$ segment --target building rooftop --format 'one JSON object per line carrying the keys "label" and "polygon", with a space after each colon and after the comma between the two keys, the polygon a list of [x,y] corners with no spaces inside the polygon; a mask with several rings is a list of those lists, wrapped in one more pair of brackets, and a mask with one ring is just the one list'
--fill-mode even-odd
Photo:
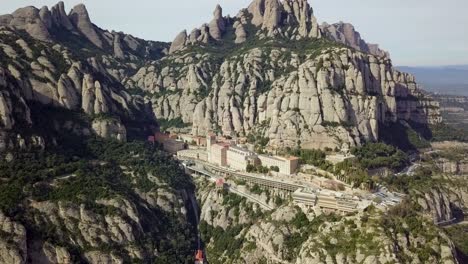
{"label": "building rooftop", "polygon": [[255,153],[246,149],[236,146],[231,146],[230,149],[245,153],[251,155],[256,155]]}
{"label": "building rooftop", "polygon": [[167,139],[169,140],[166,140],[162,143],[171,145],[178,144],[186,144],[182,141],[171,139]]}
{"label": "building rooftop", "polygon": [[263,157],[273,159],[279,161],[287,161],[298,160],[299,158],[291,156],[286,158],[286,157],[275,156],[267,155],[259,155],[259,157]]}
{"label": "building rooftop", "polygon": [[217,144],[213,144],[212,147],[223,148],[230,147],[230,145],[226,143],[215,143]]}
{"label": "building rooftop", "polygon": [[300,188],[296,190],[295,193],[313,194],[316,194],[316,191],[311,188]]}

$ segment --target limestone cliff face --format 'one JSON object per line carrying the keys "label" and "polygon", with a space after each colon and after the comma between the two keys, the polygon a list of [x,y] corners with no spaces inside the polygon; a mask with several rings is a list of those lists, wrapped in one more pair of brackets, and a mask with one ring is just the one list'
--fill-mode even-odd
{"label": "limestone cliff face", "polygon": [[[194,45],[205,44],[209,42],[213,42],[220,41],[225,33],[230,31],[234,32],[236,40],[236,44],[244,43],[248,37],[255,37],[261,39],[272,37],[280,37],[292,40],[319,38],[321,34],[317,21],[307,0],[256,0],[251,3],[247,9],[242,9],[237,16],[231,18],[222,16],[222,8],[218,5],[215,10],[213,20],[207,25],[202,25],[199,29],[194,29],[190,35],[184,34],[177,35],[171,47],[170,54]],[[246,27],[254,26],[254,29],[246,31]],[[209,34],[205,31],[209,28]]]}
{"label": "limestone cliff face", "polygon": [[423,210],[434,222],[442,225],[449,224],[456,220],[458,221],[463,219],[460,213],[466,210],[468,203],[468,185],[463,177],[454,173],[444,172],[444,178],[448,180],[440,184],[435,184],[429,189],[425,191],[420,191],[422,190],[415,191],[415,197],[417,197],[417,201]]}
{"label": "limestone cliff face", "polygon": [[27,250],[26,241],[26,230],[22,225],[15,222],[1,213],[0,214],[0,223],[2,233],[7,234],[11,238],[9,241],[3,240],[0,241],[0,263],[24,263],[26,259],[22,253]]}
{"label": "limestone cliff face", "polygon": [[441,158],[441,159],[436,160],[436,163],[439,168],[445,173],[459,175],[464,175],[468,174],[468,162],[467,160],[455,161],[450,160]]}
{"label": "limestone cliff face", "polygon": [[222,17],[222,9],[218,6],[209,27],[209,35],[207,39],[205,26],[188,34],[184,31],[177,36],[171,46],[170,55],[141,69],[133,76],[125,81],[128,88],[142,89],[150,94],[156,116],[165,119],[181,118],[184,122],[193,124],[192,130],[193,134],[204,135],[211,130],[227,135],[247,135],[262,126],[263,136],[270,138],[270,145],[276,147],[333,148],[356,146],[365,141],[379,140],[379,124],[402,121],[426,124],[440,123],[441,119],[438,104],[420,89],[413,76],[393,69],[388,53],[379,49],[377,45],[366,43],[352,25],[343,23],[318,26],[311,7],[306,0],[256,0],[246,9],[241,10],[236,17]]}
{"label": "limestone cliff face", "polygon": [[124,141],[124,143],[127,139],[127,134],[125,126],[122,124],[120,120],[114,119],[97,119],[93,121],[92,126],[94,132],[98,135],[104,138],[112,138],[120,141]]}
{"label": "limestone cliff face", "polygon": [[352,24],[340,22],[335,24],[330,25],[324,22],[320,27],[320,29],[324,37],[325,37],[348,46],[360,51],[372,54],[376,56],[383,57],[390,57],[389,53],[385,51],[381,50],[377,44],[370,44],[365,42],[361,37],[360,33],[356,31],[356,30]]}
{"label": "limestone cliff face", "polygon": [[31,7],[26,7],[24,8],[20,8],[10,15],[2,15],[0,18],[0,25],[6,25],[14,27],[20,29],[24,30],[33,37],[42,41],[50,41],[51,37],[49,32],[47,28],[48,22],[44,23],[43,18],[48,19],[42,10],[41,13],[37,8]]}
{"label": "limestone cliff face", "polygon": [[32,37],[38,40],[52,43],[64,41],[68,41],[67,37],[75,37],[79,36],[83,37],[93,45],[100,49],[108,49],[112,51],[117,58],[135,61],[141,56],[155,58],[160,56],[156,53],[166,53],[166,47],[160,43],[142,40],[120,32],[110,32],[102,29],[93,24],[85,6],[81,4],[74,7],[68,16],[65,11],[65,6],[63,2],[60,2],[49,9],[47,6],[38,9],[32,6],[18,9],[15,13],[0,16],[0,26],[4,26],[12,28],[24,30]]}
{"label": "limestone cliff face", "polygon": [[[131,261],[150,262],[170,253],[157,250],[162,245],[170,241],[174,241],[183,237],[187,242],[194,236],[188,233],[189,229],[186,202],[182,191],[177,192],[161,183],[157,176],[131,176],[134,177],[147,177],[161,185],[155,190],[143,191],[137,188],[130,189],[124,194],[115,196],[113,190],[108,189],[113,194],[113,198],[99,199],[94,201],[80,202],[58,199],[45,200],[37,201],[31,198],[21,205],[26,214],[16,214],[14,219],[7,216],[4,212],[0,212],[0,263],[71,263],[84,262],[92,264],[115,263],[127,263]],[[54,179],[51,183],[42,182],[36,183],[34,187],[43,186],[51,191],[55,188],[60,188],[75,177],[88,177],[73,174]],[[177,226],[177,230],[169,231],[168,225]],[[184,258],[190,252],[181,252],[180,259]],[[133,168],[127,168],[129,175],[134,175]],[[77,196],[77,200],[83,199]]]}
{"label": "limestone cliff face", "polygon": [[[2,149],[7,147],[30,146],[32,141],[42,144],[52,142],[45,142],[43,136],[24,137],[19,131],[24,131],[25,126],[34,127],[30,112],[38,112],[32,104],[61,108],[74,112],[83,112],[92,119],[101,116],[117,117],[117,120],[136,121],[141,119],[140,128],[146,129],[150,126],[155,126],[155,119],[148,105],[141,96],[126,92],[121,82],[136,71],[136,64],[142,64],[147,60],[157,59],[167,53],[168,44],[142,40],[123,33],[103,30],[93,24],[85,5],[79,5],[73,8],[69,15],[66,14],[64,3],[60,2],[51,8],[45,7],[38,9],[33,6],[19,9],[13,13],[0,16],[0,77],[2,89],[0,99],[0,140]],[[91,131],[102,136],[126,140],[126,124],[120,121],[112,123],[97,121],[82,128],[68,122],[59,122],[53,127],[58,130],[77,133],[81,135],[89,135]],[[19,32],[24,30],[26,34]]]}
{"label": "limestone cliff face", "polygon": [[442,190],[434,188],[429,191],[424,193],[420,193],[421,197],[418,200],[418,202],[427,213],[431,214],[433,219],[435,223],[442,223],[451,221],[455,218],[454,211],[455,205],[452,205],[451,199],[450,195],[447,190]]}
{"label": "limestone cliff face", "polygon": [[82,4],[75,6],[72,10],[70,14],[71,21],[78,31],[79,31],[89,40],[95,45],[100,48],[103,48],[103,43],[95,29],[93,24],[92,24],[85,6]]}
{"label": "limestone cliff face", "polygon": [[[28,125],[32,125],[31,116],[31,111],[26,101],[27,97],[23,95],[22,91],[16,89],[15,83],[11,81],[13,78],[8,71],[0,67],[0,151],[1,151],[14,146],[25,146],[25,141],[19,134],[13,138],[8,133],[19,124]],[[34,137],[30,139],[35,143],[42,145],[43,141],[38,138]]]}
{"label": "limestone cliff face", "polygon": [[[33,38],[59,44],[54,46],[54,52],[39,54],[36,46],[18,37],[14,44],[4,42],[3,51],[12,61],[24,54],[27,58],[22,65],[10,63],[3,65],[18,81],[26,99],[74,110],[81,110],[90,115],[113,114],[134,116],[152,102],[154,115],[158,118],[171,119],[181,118],[184,122],[193,124],[193,133],[203,135],[211,129],[229,135],[247,135],[261,125],[263,136],[270,138],[270,145],[278,147],[297,146],[308,148],[342,147],[360,145],[363,141],[379,139],[379,123],[406,121],[427,124],[441,122],[437,104],[420,90],[413,76],[393,70],[388,54],[374,45],[366,43],[351,24],[319,25],[307,0],[257,0],[233,17],[224,17],[220,6],[216,7],[211,22],[191,31],[182,31],[170,46],[141,40],[122,33],[104,31],[93,24],[84,5],[76,6],[69,15],[65,15],[63,2],[49,9],[30,7],[2,17],[0,23],[8,34],[10,29],[39,28],[44,30],[27,31]],[[75,57],[76,53],[67,49],[71,36],[79,36],[88,42],[78,55],[86,55],[78,61]],[[24,70],[30,68],[33,76],[24,76]],[[65,60],[55,60],[56,51]],[[89,55],[90,51],[103,54],[101,56]],[[10,120],[3,114],[6,124]]]}
{"label": "limestone cliff face", "polygon": [[210,130],[219,130],[225,135],[247,135],[263,123],[267,128],[265,135],[270,138],[270,144],[280,147],[300,145],[306,148],[342,147],[343,144],[353,146],[361,144],[363,140],[379,140],[379,123],[394,122],[401,120],[423,123],[436,123],[440,121],[437,103],[432,100],[419,90],[413,76],[394,70],[389,59],[345,48],[335,47],[325,48],[315,55],[301,55],[301,51],[282,48],[253,48],[231,57],[226,57],[221,64],[217,64],[209,53],[204,55],[189,53],[182,55],[175,54],[165,59],[185,66],[167,66],[162,68],[157,65],[143,68],[127,82],[127,87],[139,87],[154,94],[153,99],[154,111],[157,117],[168,119],[181,117],[185,123],[193,123],[193,133],[203,135]]}
{"label": "limestone cliff face", "polygon": [[[0,110],[1,148],[23,145],[31,145],[32,138],[23,138],[21,134],[25,127],[34,127],[35,125],[31,118],[31,111],[37,111],[35,104],[65,109],[74,112],[83,112],[92,119],[98,116],[113,116],[129,120],[134,120],[142,118],[147,122],[154,122],[154,117],[147,105],[141,97],[131,95],[125,91],[123,86],[118,82],[118,78],[124,78],[109,68],[109,59],[104,58],[100,60],[93,57],[86,59],[76,57],[73,50],[59,44],[49,47],[33,39],[26,39],[18,34],[12,29],[3,27],[0,33],[0,53],[2,57],[0,68]],[[104,122],[98,120],[92,124],[93,131],[100,136],[126,140],[126,129],[122,121]],[[80,130],[80,134],[89,134],[85,129],[91,129],[91,125]],[[58,130],[71,126],[63,123]],[[45,140],[38,140],[43,144]]]}

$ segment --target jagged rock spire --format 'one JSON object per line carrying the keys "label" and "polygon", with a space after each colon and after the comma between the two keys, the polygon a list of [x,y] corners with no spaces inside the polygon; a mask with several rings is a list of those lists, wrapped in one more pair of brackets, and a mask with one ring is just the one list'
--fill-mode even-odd
{"label": "jagged rock spire", "polygon": [[6,25],[25,30],[33,37],[42,41],[51,42],[52,40],[52,34],[50,30],[53,29],[74,31],[75,29],[65,12],[64,3],[60,2],[51,8],[51,10],[46,6],[42,7],[40,10],[32,6],[18,9],[10,15],[2,15],[0,21],[0,25]]}
{"label": "jagged rock spire", "polygon": [[51,15],[53,23],[55,26],[62,27],[68,30],[73,30],[74,28],[70,20],[65,11],[65,7],[64,2],[61,1],[51,8]]}
{"label": "jagged rock spire", "polygon": [[232,26],[235,28],[235,34],[236,36],[235,43],[238,44],[245,42],[247,37],[247,33],[244,28],[244,27],[241,23],[237,22]]}
{"label": "jagged rock spire", "polygon": [[214,19],[210,22],[209,27],[210,36],[214,39],[216,40],[220,40],[224,31],[225,31],[225,22],[222,13],[222,9],[220,5],[218,4],[215,9],[214,12]]}
{"label": "jagged rock spire", "polygon": [[42,41],[51,42],[51,37],[49,31],[47,30],[47,26],[42,19],[40,14],[47,19],[47,10],[43,9],[41,13],[36,7],[28,6],[30,7],[21,8],[17,10],[10,15],[6,15],[0,16],[0,26],[3,25],[9,26],[24,30],[34,38],[38,39]]}
{"label": "jagged rock spire", "polygon": [[47,28],[52,28],[53,24],[53,23],[52,19],[51,14],[47,6],[43,6],[39,11],[39,15],[42,21]]}
{"label": "jagged rock spire", "polygon": [[308,27],[311,22],[312,11],[307,1],[308,0],[288,0],[283,2],[283,6],[286,12],[291,19],[297,21],[299,25],[299,32],[300,36],[305,37],[309,34],[309,29]]}
{"label": "jagged rock spire", "polygon": [[263,18],[265,10],[265,0],[255,0],[249,5],[248,9],[247,9],[250,14],[252,14],[252,19],[251,23],[257,27],[263,25]]}
{"label": "jagged rock spire", "polygon": [[295,31],[296,38],[305,38],[309,37],[314,38],[320,37],[319,28],[316,20],[313,14],[313,10],[310,6],[307,0],[285,0],[281,1],[277,0],[254,0],[249,6],[247,10],[251,15],[252,18],[251,23],[256,26],[261,28],[267,31],[266,35],[270,37],[275,36],[281,32],[281,27]]}
{"label": "jagged rock spire", "polygon": [[324,35],[328,38],[332,40],[354,48],[354,49],[369,53],[381,57],[389,57],[388,53],[382,50],[375,44],[370,44],[365,42],[361,37],[360,33],[356,30],[352,24],[340,22],[331,25],[326,23],[323,23],[320,28]]}
{"label": "jagged rock spire", "polygon": [[[351,25],[328,25],[320,27],[314,14],[313,9],[307,0],[254,0],[247,8],[240,11],[237,16],[232,19],[224,18],[221,6],[217,5],[213,13],[214,17],[210,24],[205,24],[198,29],[193,30],[189,36],[185,33],[179,34],[171,47],[171,53],[184,47],[190,44],[203,43],[207,43],[211,40],[220,41],[228,28],[234,31],[236,37],[234,41],[237,45],[246,41],[248,34],[254,35],[259,38],[272,37],[286,37],[292,40],[321,38],[323,34],[328,38],[365,52],[380,56],[386,56],[385,52],[381,50],[375,45],[365,43]],[[254,30],[251,29],[247,32],[246,24],[251,24],[255,26]]]}
{"label": "jagged rock spire", "polygon": [[89,15],[86,8],[84,4],[79,4],[73,8],[69,16],[74,26],[84,35],[95,45],[100,48],[103,48],[103,44],[101,39],[96,31],[94,26],[91,22]]}
{"label": "jagged rock spire", "polygon": [[263,20],[262,29],[268,30],[267,31],[270,36],[273,32],[279,25],[281,18],[281,6],[279,1],[277,0],[266,0],[265,3],[265,11]]}
{"label": "jagged rock spire", "polygon": [[169,52],[171,54],[181,49],[185,46],[187,38],[187,31],[185,30],[180,33],[179,33],[173,42],[172,43]]}

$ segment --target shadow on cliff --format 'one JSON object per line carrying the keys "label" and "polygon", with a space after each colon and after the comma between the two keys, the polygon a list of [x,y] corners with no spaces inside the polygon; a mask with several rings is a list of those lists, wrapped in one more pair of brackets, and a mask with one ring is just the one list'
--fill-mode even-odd
{"label": "shadow on cliff", "polygon": [[379,125],[380,131],[380,140],[387,144],[395,146],[399,148],[404,151],[411,152],[416,152],[420,149],[425,148],[429,148],[430,146],[429,140],[431,140],[433,136],[429,125],[427,124],[418,123],[402,121],[396,121],[398,122],[386,123],[382,123]]}
{"label": "shadow on cliff", "polygon": [[[429,141],[433,139],[433,135],[430,123],[431,123],[430,108],[425,102],[430,99],[421,94],[416,96],[414,91],[410,90],[406,85],[396,84],[393,91],[390,89],[384,92],[388,95],[395,94],[396,104],[396,113],[392,114],[383,111],[383,104],[387,110],[391,108],[387,105],[385,101],[381,101],[379,107],[379,112],[380,120],[387,120],[379,124],[379,131],[380,139],[387,144],[393,145],[407,152],[417,152],[419,149],[430,148],[431,146]],[[390,121],[395,119],[398,121]]]}

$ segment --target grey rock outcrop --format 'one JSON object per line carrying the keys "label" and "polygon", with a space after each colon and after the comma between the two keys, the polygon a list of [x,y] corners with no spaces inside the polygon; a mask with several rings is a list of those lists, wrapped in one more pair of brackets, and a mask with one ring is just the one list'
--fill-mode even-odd
{"label": "grey rock outcrop", "polygon": [[213,39],[218,40],[222,39],[222,35],[225,30],[225,22],[222,13],[222,9],[220,5],[217,5],[214,12],[214,16],[213,20],[209,23],[209,29],[210,35]]}
{"label": "grey rock outcrop", "polygon": [[191,34],[183,39],[181,33],[176,37],[173,43],[173,51],[179,50],[189,44],[204,43],[211,41],[222,41],[222,35],[230,29],[234,32],[236,37],[234,41],[235,44],[240,44],[246,42],[247,33],[246,28],[250,23],[254,26],[249,34],[255,35],[259,38],[272,37],[285,37],[293,40],[309,38],[321,38],[321,33],[316,18],[314,17],[312,9],[306,0],[290,0],[286,1],[272,0],[256,0],[251,3],[247,9],[242,9],[235,18],[222,17],[222,8],[218,5],[215,10],[214,18],[208,25],[204,25],[198,29],[194,29]]}
{"label": "grey rock outcrop", "polygon": [[197,42],[207,43],[211,39],[219,42],[224,31],[231,27],[236,35],[235,43],[239,44],[244,42],[245,28],[245,24],[253,24],[256,28],[256,32],[251,32],[259,38],[273,37],[284,37],[293,40],[322,38],[324,36],[329,39],[343,44],[363,52],[369,53],[381,57],[389,57],[388,52],[381,50],[377,44],[370,44],[365,42],[360,35],[351,24],[341,22],[334,24],[323,23],[320,27],[312,9],[307,0],[287,0],[283,1],[275,0],[254,0],[246,9],[242,9],[237,16],[233,18],[232,22],[228,23],[226,19],[222,17],[222,10],[218,5],[214,12],[215,17],[208,26],[210,39],[205,37],[201,38],[193,36],[183,44],[179,37],[177,44],[179,48],[188,43],[193,44]]}
{"label": "grey rock outcrop", "polygon": [[52,28],[53,24],[53,23],[52,19],[51,14],[47,6],[45,6],[41,8],[39,12],[40,18],[46,27],[47,29]]}
{"label": "grey rock outcrop", "polygon": [[88,12],[86,8],[83,4],[79,4],[73,8],[69,15],[71,21],[76,28],[90,41],[99,48],[103,48],[103,43],[100,36],[97,32],[95,26],[91,22]]}
{"label": "grey rock outcrop", "polygon": [[115,139],[119,141],[125,142],[127,139],[127,134],[125,126],[118,120],[117,119],[107,118],[109,119],[98,118],[93,121],[92,126],[93,131],[98,135],[103,138],[110,138]]}
{"label": "grey rock outcrop", "polygon": [[6,15],[0,16],[0,25],[14,27],[19,29],[24,30],[33,37],[42,41],[51,42],[51,37],[47,28],[47,24],[43,23],[45,22],[41,20],[41,15],[47,19],[48,10],[42,10],[41,14],[40,11],[36,8],[31,6],[29,7],[21,8],[17,10],[10,15]]}
{"label": "grey rock outcrop", "polygon": [[360,33],[356,31],[353,25],[346,23],[342,22],[330,25],[324,22],[320,27],[321,31],[323,32],[324,36],[335,41],[351,47],[357,50],[375,55],[376,56],[385,57],[389,57],[389,54],[385,51],[381,50],[377,44],[369,44],[364,41],[361,37]]}
{"label": "grey rock outcrop", "polygon": [[426,213],[430,215],[430,216],[436,224],[442,224],[451,223],[455,218],[454,212],[454,208],[451,201],[450,192],[447,190],[443,190],[436,188],[432,188],[432,189],[424,193],[419,192],[419,196],[418,203]]}
{"label": "grey rock outcrop", "polygon": [[235,41],[236,44],[240,44],[245,42],[247,37],[247,34],[244,28],[243,24],[239,23],[238,23],[234,25],[236,38]]}
{"label": "grey rock outcrop", "polygon": [[56,27],[61,27],[71,31],[75,29],[74,28],[70,20],[65,11],[65,9],[64,2],[61,1],[51,8],[51,15],[53,23]]}
{"label": "grey rock outcrop", "polygon": [[265,10],[265,0],[254,0],[249,6],[247,10],[252,15],[252,19],[251,23],[254,25],[258,27],[262,25],[263,25],[263,17]]}
{"label": "grey rock outcrop", "polygon": [[188,31],[184,30],[175,38],[171,45],[169,52],[171,54],[185,47],[187,36],[187,32]]}
{"label": "grey rock outcrop", "polygon": [[[102,31],[92,24],[84,6],[77,6],[65,19],[63,4],[59,4],[49,12],[46,8],[39,10],[31,9],[46,26],[62,24],[61,28],[67,28],[67,18],[71,18],[72,26],[97,46],[108,45],[113,48],[110,56],[105,56],[100,60],[92,57],[87,60],[94,72],[125,82],[128,88],[142,89],[157,96],[145,99],[152,103],[154,113],[157,117],[167,119],[181,118],[184,123],[191,123],[193,133],[203,135],[208,131],[219,127],[224,135],[247,135],[256,129],[259,124],[264,124],[263,136],[269,138],[271,146],[281,147],[301,145],[306,148],[342,147],[359,145],[365,140],[377,140],[379,136],[379,124],[401,120],[422,123],[437,123],[441,121],[437,103],[419,90],[413,76],[401,73],[393,69],[387,55],[376,46],[364,42],[353,26],[344,23],[319,27],[308,2],[303,0],[277,1],[278,0],[256,1],[233,18],[223,18],[221,7],[216,6],[212,23],[192,31],[189,36],[185,30],[178,35],[169,48],[170,56],[163,59],[183,66],[174,67],[169,63],[163,67],[156,67],[159,63],[139,69],[133,78],[125,75],[135,70],[136,65],[128,65],[130,72],[113,66],[118,63],[113,58],[133,60],[135,56],[133,52],[141,51],[141,41],[123,33]],[[40,56],[30,64],[32,71],[36,77],[25,78],[11,65],[11,72],[21,80],[23,89],[32,91],[26,98],[74,110],[81,108],[86,114],[95,115],[125,111],[139,107],[124,93],[113,90],[114,85],[102,81],[83,67],[71,66],[66,76],[44,56]],[[353,48],[329,48],[314,57],[302,57],[296,52],[278,48],[267,52],[257,49],[247,50],[233,58],[226,59],[219,64],[213,62],[209,54],[184,54],[184,49],[189,45],[209,45],[210,41],[222,41],[223,32],[229,29],[235,33],[234,43],[241,45],[249,38],[286,37],[293,41],[324,36]],[[12,58],[19,56],[11,46],[4,46],[5,53]],[[4,122],[10,124],[7,114],[2,114]],[[249,23],[258,24],[257,28],[252,28]],[[7,113],[7,106],[1,111]]]}
{"label": "grey rock outcrop", "polygon": [[[153,115],[142,98],[135,98],[124,91],[124,87],[116,81],[123,78],[125,73],[109,69],[109,64],[115,65],[115,61],[109,62],[112,58],[105,57],[101,60],[94,58],[81,61],[72,58],[70,51],[58,44],[51,47],[44,46],[40,53],[33,53],[31,47],[37,45],[36,40],[30,39],[23,39],[12,30],[5,28],[0,34],[7,34],[18,45],[13,47],[9,44],[0,43],[0,49],[9,57],[14,60],[22,51],[26,55],[21,63],[9,64],[4,68],[0,65],[0,132],[1,150],[18,146],[25,149],[31,146],[38,146],[42,148],[47,144],[51,144],[54,140],[46,141],[43,136],[35,135],[24,136],[13,132],[18,124],[33,126],[30,107],[32,102],[73,111],[82,111],[91,116],[104,115],[134,119],[139,118],[155,121]],[[115,138],[122,141],[126,140],[126,126],[120,122],[98,122],[84,127],[63,120],[55,123],[51,129],[70,132],[79,135],[90,135],[91,130],[103,137]],[[116,40],[115,49],[124,46],[140,49],[140,42],[128,35],[115,33],[110,35]],[[130,53],[121,49],[123,57],[128,58]],[[48,10],[44,7],[40,13],[46,14]],[[58,5],[57,10],[63,8]]]}
{"label": "grey rock outcrop", "polygon": [[85,258],[89,263],[96,264],[124,264],[123,259],[113,254],[106,253],[98,251],[93,251],[85,253]]}
{"label": "grey rock outcrop", "polygon": [[248,10],[253,18],[252,19],[252,24],[260,26],[264,30],[266,30],[266,36],[273,37],[278,35],[292,39],[311,38],[319,38],[321,35],[316,18],[314,17],[312,8],[310,6],[307,0],[289,0],[285,1],[271,0],[265,0],[263,1],[255,1],[249,6]]}
{"label": "grey rock outcrop", "polygon": [[4,239],[0,239],[0,263],[26,263],[27,258],[26,231],[24,227],[20,224],[7,217],[0,211],[0,231],[9,238],[8,240]]}
{"label": "grey rock outcrop", "polygon": [[103,87],[99,81],[94,81],[94,78],[90,75],[85,75],[83,80],[82,93],[82,108],[84,112],[91,115],[107,113],[110,111],[110,108],[108,100],[103,91]]}
{"label": "grey rock outcrop", "polygon": [[123,50],[121,42],[120,35],[116,34],[114,34],[114,40],[113,44],[114,50],[114,54],[117,58],[122,59],[126,58],[125,57],[125,54]]}
{"label": "grey rock outcrop", "polygon": [[281,20],[281,11],[280,6],[281,8],[280,2],[277,0],[265,0],[265,5],[264,9],[265,11],[263,19],[262,29],[267,30],[269,36],[272,36],[276,34],[275,29],[277,29]]}
{"label": "grey rock outcrop", "polygon": [[[145,228],[141,224],[149,219],[156,221],[155,216],[145,215],[137,210],[138,204],[123,197],[113,199],[92,201],[95,207],[106,208],[108,211],[98,213],[84,204],[76,204],[65,201],[46,201],[42,202],[30,201],[27,206],[29,210],[34,211],[28,226],[14,221],[0,212],[0,230],[4,236],[0,237],[0,263],[27,263],[28,258],[38,263],[73,263],[72,259],[82,259],[92,264],[113,263],[124,263],[122,255],[142,261],[159,253],[147,249],[137,242],[138,237],[144,236]],[[173,206],[183,206],[183,197],[165,190],[164,201],[172,205],[169,209],[170,214],[181,221],[186,221],[186,216],[181,213],[179,208],[175,209]],[[33,237],[26,234],[34,227],[50,228],[49,235],[59,236],[65,246],[54,244],[60,241],[43,241],[38,237]],[[157,200],[161,196],[156,192],[134,194],[135,197],[142,196],[141,201],[146,204],[145,210],[150,210],[158,205],[152,201]],[[111,253],[102,249],[102,247],[119,245],[122,251],[117,254],[114,248]],[[66,245],[73,242],[74,247],[78,247],[83,249],[82,255],[74,253]],[[154,225],[151,229],[156,234],[162,232]],[[55,180],[54,185],[61,185],[60,180]],[[164,187],[157,191],[163,193]],[[60,230],[55,227],[61,226]]]}
{"label": "grey rock outcrop", "polygon": [[193,29],[191,33],[190,32],[189,41],[192,45],[193,44],[197,42],[201,34],[201,33],[200,29]]}
{"label": "grey rock outcrop", "polygon": [[[411,75],[400,73],[392,68],[390,60],[345,48],[331,48],[325,50],[315,58],[300,60],[297,54],[277,49],[267,52],[257,49],[252,49],[239,56],[225,60],[214,72],[209,55],[193,64],[190,55],[179,55],[174,57],[187,67],[179,68],[167,67],[161,70],[154,67],[145,68],[132,78],[132,83],[149,91],[157,92],[171,89],[175,93],[153,99],[154,112],[159,118],[172,119],[180,117],[184,122],[193,124],[192,130],[194,134],[203,135],[217,127],[226,135],[248,135],[263,123],[266,128],[262,133],[270,139],[270,145],[279,147],[296,146],[299,141],[304,148],[340,148],[344,145],[353,146],[361,144],[363,140],[377,140],[379,136],[379,123],[394,122],[402,120],[424,123],[440,123],[440,115],[436,103],[422,93]],[[202,89],[210,91],[209,97],[200,98],[195,95]],[[415,97],[422,98],[416,102]]]}
{"label": "grey rock outcrop", "polygon": [[80,37],[84,36],[87,40],[100,49],[109,48],[114,51],[115,57],[119,59],[126,59],[130,61],[136,61],[148,57],[152,57],[158,53],[163,54],[167,53],[165,45],[155,42],[142,40],[126,34],[106,31],[99,28],[92,23],[85,6],[81,4],[73,8],[68,16],[65,11],[65,6],[63,2],[60,2],[50,8],[44,6],[40,10],[32,6],[18,9],[14,13],[0,16],[0,26],[5,26],[26,31],[32,38],[51,43],[60,42],[68,36]]}
{"label": "grey rock outcrop", "polygon": [[[9,71],[0,67],[0,151],[16,147],[19,147],[19,144],[24,141],[19,135],[11,135],[9,132],[13,129],[18,122],[29,126],[32,122],[30,109],[25,101],[27,99],[17,87],[9,81],[12,77],[9,72]],[[35,142],[42,143],[40,139],[36,138]]]}
{"label": "grey rock outcrop", "polygon": [[7,129],[11,129],[12,128],[14,124],[12,104],[10,99],[7,95],[2,92],[0,92],[0,124],[3,128]]}
{"label": "grey rock outcrop", "polygon": [[457,175],[464,175],[468,174],[468,160],[466,159],[458,161],[449,160],[444,158],[442,158],[436,160],[436,164],[443,173],[445,173]]}

